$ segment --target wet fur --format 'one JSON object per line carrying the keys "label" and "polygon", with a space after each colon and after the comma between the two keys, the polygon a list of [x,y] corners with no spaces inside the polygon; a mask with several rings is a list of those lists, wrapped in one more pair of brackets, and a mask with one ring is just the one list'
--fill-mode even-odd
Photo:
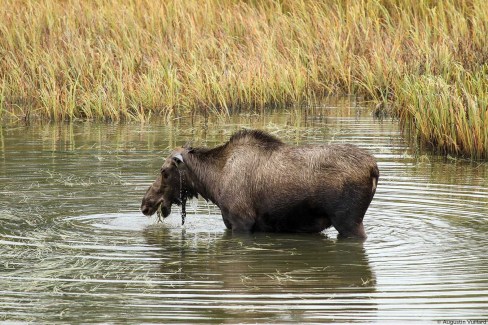
{"label": "wet fur", "polygon": [[[234,231],[305,232],[319,232],[331,226],[335,227],[342,237],[366,237],[362,221],[365,213],[375,193],[379,173],[375,159],[369,153],[352,145],[313,145],[289,146],[266,132],[254,130],[243,130],[233,135],[227,143],[214,148],[178,148],[166,160],[165,165],[174,167],[173,172],[184,171],[185,181],[192,196],[198,193],[221,208],[223,220],[226,226]],[[173,158],[180,153],[184,162]]]}

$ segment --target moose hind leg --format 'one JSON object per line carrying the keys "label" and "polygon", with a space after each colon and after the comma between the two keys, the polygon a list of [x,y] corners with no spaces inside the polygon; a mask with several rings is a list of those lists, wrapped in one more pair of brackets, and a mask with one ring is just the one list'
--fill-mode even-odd
{"label": "moose hind leg", "polygon": [[361,238],[365,239],[367,236],[363,224],[363,219],[372,199],[370,187],[366,188],[358,186],[345,191],[342,196],[339,203],[336,207],[331,220],[332,224],[339,233],[339,237],[346,237]]}
{"label": "moose hind leg", "polygon": [[337,211],[331,219],[333,227],[339,232],[339,237],[344,238],[360,238],[365,239],[367,236],[362,222],[364,215],[363,211],[356,212],[349,210],[340,210],[342,211]]}

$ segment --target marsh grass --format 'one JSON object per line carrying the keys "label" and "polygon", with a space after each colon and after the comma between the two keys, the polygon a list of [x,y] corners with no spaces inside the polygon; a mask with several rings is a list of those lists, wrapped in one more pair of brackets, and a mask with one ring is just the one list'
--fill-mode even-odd
{"label": "marsh grass", "polygon": [[414,136],[431,147],[445,154],[453,153],[476,158],[488,157],[488,82],[484,73],[477,73],[472,75],[468,75],[453,85],[448,83],[440,76],[427,76],[420,78],[405,78],[401,91],[398,104],[403,106],[402,119]]}
{"label": "marsh grass", "polygon": [[176,114],[183,110],[201,110],[219,114],[227,114],[237,109],[254,110],[300,103],[310,104],[331,94],[352,94],[363,95],[377,102],[390,103],[405,125],[414,125],[420,139],[442,150],[477,157],[487,157],[485,117],[487,108],[484,94],[488,55],[486,36],[488,32],[488,4],[483,0],[416,1],[412,0],[352,1],[310,1],[306,0],[258,1],[209,0],[203,1],[112,0],[107,1],[3,0],[0,5],[0,115],[6,118],[64,120],[87,119],[122,120],[145,120],[154,115]]}

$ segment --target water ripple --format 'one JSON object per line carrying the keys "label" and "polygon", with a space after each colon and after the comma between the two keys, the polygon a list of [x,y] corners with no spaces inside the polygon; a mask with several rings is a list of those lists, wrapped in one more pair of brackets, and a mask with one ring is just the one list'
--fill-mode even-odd
{"label": "water ripple", "polygon": [[[291,115],[279,114],[247,125],[271,130],[288,142],[351,142],[372,151],[378,159],[381,174],[377,192],[364,221],[369,238],[364,242],[337,239],[334,228],[315,235],[266,234],[236,235],[226,231],[217,208],[202,201],[191,206],[184,227],[177,207],[162,224],[137,212],[141,196],[154,177],[165,154],[160,151],[183,144],[197,132],[205,144],[221,143],[229,132],[250,119],[227,122],[210,122],[215,126],[204,131],[207,120],[196,120],[194,125],[149,125],[133,130],[130,126],[75,126],[73,132],[53,126],[5,132],[0,171],[0,257],[0,320],[44,322],[78,322],[191,323],[292,323],[426,321],[488,318],[488,241],[485,234],[488,230],[488,166],[483,164],[415,154],[402,137],[394,121],[376,121],[361,113],[352,117],[307,115],[300,123],[290,121]],[[53,134],[44,138],[38,139],[38,132]]]}

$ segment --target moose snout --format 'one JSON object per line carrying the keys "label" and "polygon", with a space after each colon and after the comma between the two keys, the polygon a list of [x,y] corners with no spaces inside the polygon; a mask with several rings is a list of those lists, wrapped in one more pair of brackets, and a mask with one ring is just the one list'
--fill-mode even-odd
{"label": "moose snout", "polygon": [[146,206],[147,205],[142,205],[141,207],[141,211],[144,215],[149,216],[152,214],[151,211],[150,207]]}

